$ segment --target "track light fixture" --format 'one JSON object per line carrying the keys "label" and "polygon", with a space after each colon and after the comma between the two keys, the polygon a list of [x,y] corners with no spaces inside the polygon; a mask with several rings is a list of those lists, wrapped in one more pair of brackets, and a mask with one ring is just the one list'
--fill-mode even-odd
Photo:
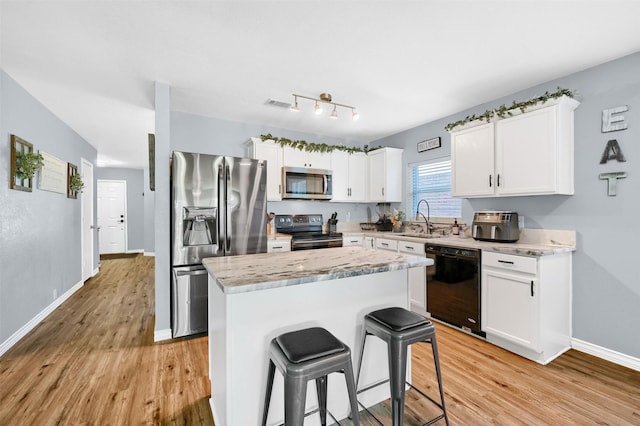
{"label": "track light fixture", "polygon": [[329,117],[333,119],[337,119],[338,117],[337,107],[341,107],[346,108],[351,110],[351,116],[354,121],[359,119],[359,113],[355,109],[355,107],[343,104],[333,102],[331,94],[325,93],[321,93],[319,98],[315,98],[301,95],[297,94],[292,94],[294,97],[294,104],[289,108],[293,111],[299,111],[298,98],[306,99],[315,102],[314,110],[315,114],[322,114],[323,110],[322,109],[321,103],[325,103],[331,105],[333,105],[333,109]]}

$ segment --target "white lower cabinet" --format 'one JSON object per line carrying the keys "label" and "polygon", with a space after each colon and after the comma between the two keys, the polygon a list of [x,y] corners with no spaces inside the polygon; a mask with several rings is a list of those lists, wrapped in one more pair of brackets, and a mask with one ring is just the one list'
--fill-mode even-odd
{"label": "white lower cabinet", "polygon": [[362,246],[363,244],[363,236],[343,236],[343,247],[356,246]]}
{"label": "white lower cabinet", "polygon": [[276,239],[272,240],[267,240],[267,253],[280,252],[286,252],[291,251],[291,244],[290,240],[286,239]]}
{"label": "white lower cabinet", "polygon": [[[410,304],[411,310],[424,316],[428,316],[426,309],[426,267],[420,268],[412,268],[408,269],[409,279]],[[380,238],[374,238],[375,249],[385,250],[418,256],[425,256],[425,250],[424,243],[419,243],[392,239]],[[364,237],[368,239],[373,237]]]}
{"label": "white lower cabinet", "polygon": [[375,238],[373,237],[364,236],[363,238],[363,242],[362,243],[363,247],[368,248],[374,249],[376,248],[375,243]]}
{"label": "white lower cabinet", "polygon": [[571,253],[560,253],[538,257],[512,255],[483,251],[482,256],[481,291],[482,303],[481,307],[483,330],[487,335],[487,341],[542,364],[546,364],[570,348],[571,330]]}
{"label": "white lower cabinet", "polygon": [[[411,310],[422,315],[427,316],[426,303],[427,298],[426,287],[426,267],[419,268],[413,268],[409,269],[409,283],[410,302]],[[423,257],[425,256],[425,244],[421,243],[402,241],[398,241],[398,250],[400,253],[413,255]]]}

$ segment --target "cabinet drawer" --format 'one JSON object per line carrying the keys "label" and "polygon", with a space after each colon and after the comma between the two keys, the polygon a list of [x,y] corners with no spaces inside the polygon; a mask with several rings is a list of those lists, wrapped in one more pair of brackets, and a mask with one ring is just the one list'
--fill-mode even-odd
{"label": "cabinet drawer", "polygon": [[271,253],[274,252],[286,252],[291,251],[291,245],[290,240],[280,239],[282,240],[268,240],[267,243],[267,252]]}
{"label": "cabinet drawer", "polygon": [[398,248],[400,252],[405,253],[419,255],[425,255],[425,245],[424,243],[404,241],[398,241]]}
{"label": "cabinet drawer", "polygon": [[381,249],[393,251],[397,251],[398,247],[398,241],[396,240],[387,239],[383,238],[376,238],[376,247],[377,249]]}
{"label": "cabinet drawer", "polygon": [[344,247],[353,246],[359,246],[363,245],[363,237],[361,236],[351,236],[349,237],[343,237],[343,245]]}
{"label": "cabinet drawer", "polygon": [[504,254],[487,251],[482,251],[482,266],[492,267],[510,270],[523,273],[537,275],[537,258],[532,257]]}

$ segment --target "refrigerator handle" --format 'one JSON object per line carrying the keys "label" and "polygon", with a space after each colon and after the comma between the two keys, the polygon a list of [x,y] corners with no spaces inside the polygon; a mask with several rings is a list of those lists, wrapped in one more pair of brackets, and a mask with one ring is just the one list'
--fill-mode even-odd
{"label": "refrigerator handle", "polygon": [[226,171],[225,175],[226,179],[224,202],[225,202],[225,234],[225,256],[231,251],[231,239],[230,230],[228,224],[231,220],[231,213],[228,204],[228,191],[231,186],[231,175],[229,167],[227,163],[226,167]]}
{"label": "refrigerator handle", "polygon": [[[224,187],[224,180],[223,169],[222,165],[218,165],[218,186],[217,190],[218,198],[218,212],[222,212],[225,211],[222,204],[223,198],[222,191]],[[225,219],[218,213],[217,221],[218,235],[218,240],[217,242],[219,249],[223,249],[223,243],[222,238],[223,234],[222,223]]]}

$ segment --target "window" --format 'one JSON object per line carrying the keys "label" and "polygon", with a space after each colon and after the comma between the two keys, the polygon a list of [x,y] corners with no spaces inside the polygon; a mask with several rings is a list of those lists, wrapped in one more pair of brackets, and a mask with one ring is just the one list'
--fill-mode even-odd
{"label": "window", "polygon": [[407,218],[412,218],[415,214],[418,204],[421,199],[425,199],[429,205],[429,212],[427,212],[427,205],[423,202],[420,207],[420,212],[426,216],[429,214],[431,218],[437,217],[456,218],[461,218],[461,199],[456,199],[451,197],[451,160],[448,158],[440,158],[424,162],[409,164],[407,180],[408,186],[407,190],[408,210]]}

